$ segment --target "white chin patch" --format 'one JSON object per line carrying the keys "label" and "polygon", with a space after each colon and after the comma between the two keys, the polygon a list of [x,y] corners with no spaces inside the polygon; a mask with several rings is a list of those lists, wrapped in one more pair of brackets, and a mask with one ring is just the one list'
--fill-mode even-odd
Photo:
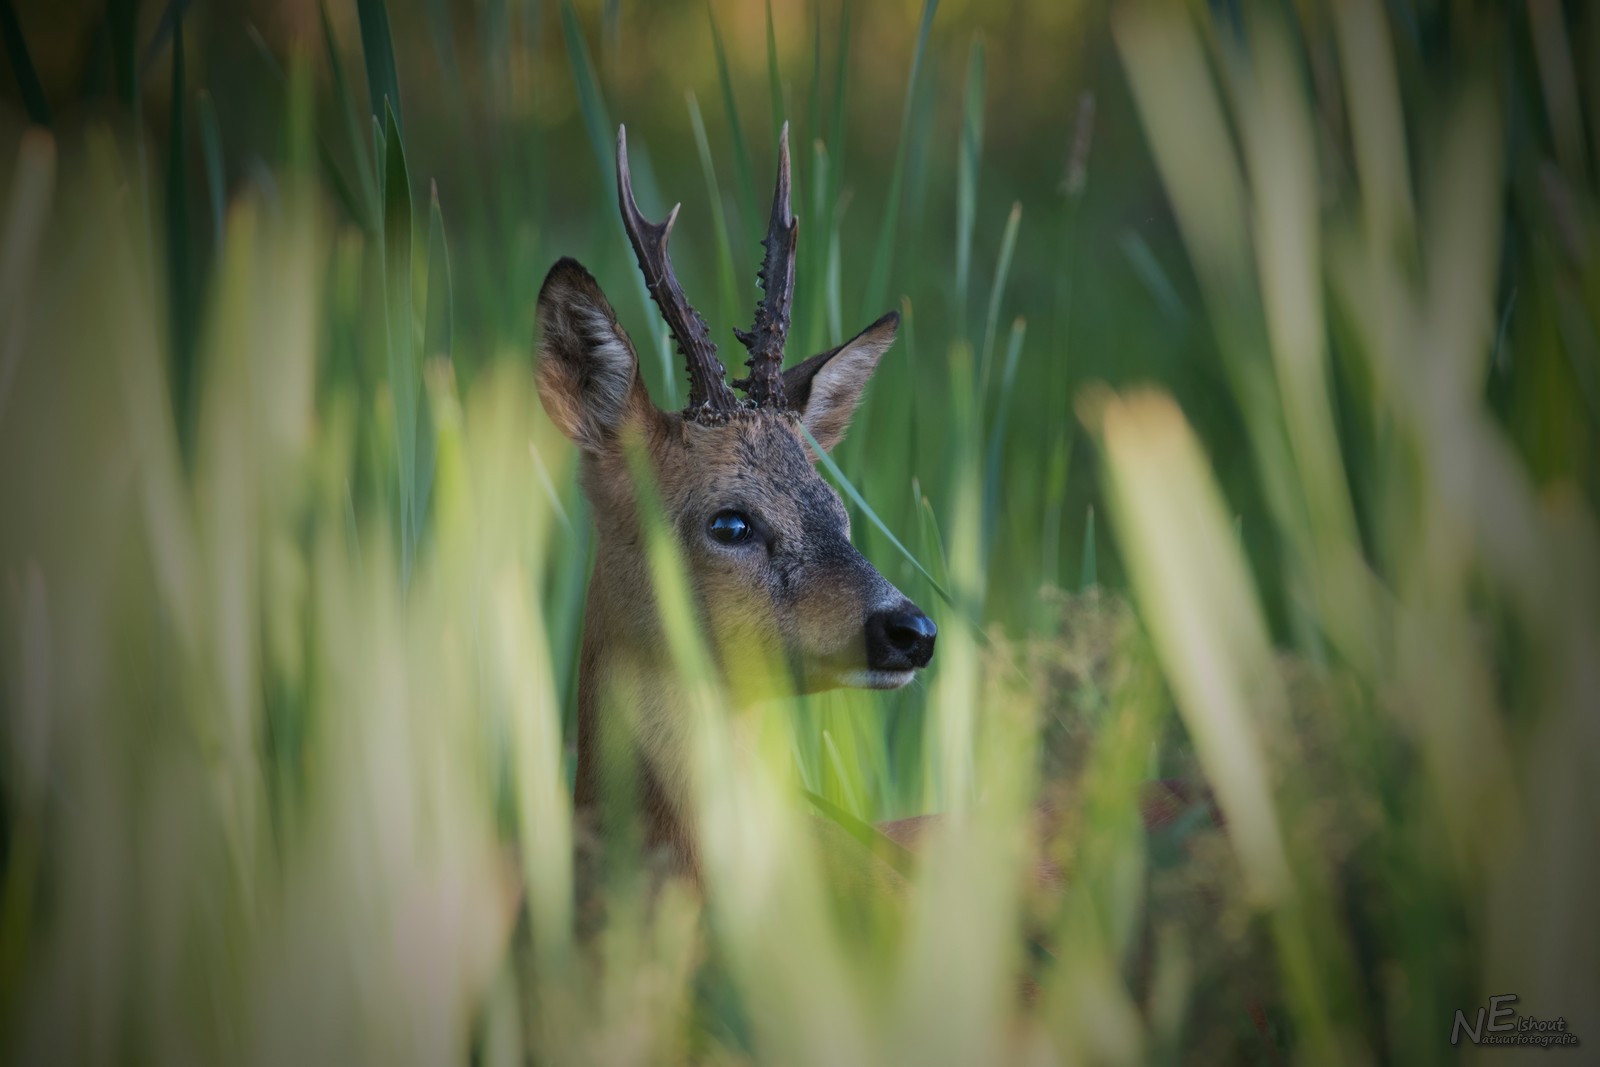
{"label": "white chin patch", "polygon": [[898,689],[909,683],[914,678],[914,671],[891,671],[866,669],[846,672],[840,675],[838,681],[843,687],[884,690]]}

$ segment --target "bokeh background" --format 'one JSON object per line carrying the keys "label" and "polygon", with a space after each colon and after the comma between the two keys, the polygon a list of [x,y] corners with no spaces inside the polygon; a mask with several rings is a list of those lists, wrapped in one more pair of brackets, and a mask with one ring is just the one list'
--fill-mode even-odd
{"label": "bokeh background", "polygon": [[[1179,4],[339,0],[269,3],[9,0],[1,10],[5,220],[0,245],[0,707],[6,719],[0,1001],[6,1047],[27,1061],[350,1060],[841,1062],[1454,1060],[1450,1023],[1504,989],[1598,1041],[1595,918],[1596,735],[1600,380],[1600,18],[1584,3],[1426,0]],[[906,323],[827,474],[845,491],[859,547],[942,626],[936,666],[909,691],[797,699],[760,720],[752,765],[717,763],[727,715],[707,718],[707,898],[638,857],[599,856],[569,810],[576,652],[592,536],[571,450],[545,419],[531,387],[534,297],[551,262],[571,254],[593,269],[635,340],[653,397],[676,408],[685,388],[614,212],[614,129],[626,123],[641,207],[655,218],[681,200],[673,259],[731,365],[732,326],[748,322],[780,126],[789,122],[801,232],[791,359],[834,345],[893,307]],[[851,823],[946,811],[951,826],[894,909],[830,896],[798,811]],[[1022,828],[1040,796],[1067,812],[1050,845],[1071,889],[1042,900],[1029,891]],[[1139,831],[1139,796],[1157,778],[1214,791],[1226,828],[1197,803],[1154,837]]]}

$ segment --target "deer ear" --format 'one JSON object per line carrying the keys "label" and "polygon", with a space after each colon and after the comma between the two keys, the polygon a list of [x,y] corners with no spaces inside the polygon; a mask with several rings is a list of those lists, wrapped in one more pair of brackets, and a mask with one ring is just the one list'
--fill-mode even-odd
{"label": "deer ear", "polygon": [[553,422],[579,446],[594,453],[611,446],[623,426],[631,420],[647,417],[655,411],[638,373],[638,360],[633,346],[594,277],[577,261],[564,257],[551,268],[538,296],[537,313],[539,330],[537,384],[541,401]]}
{"label": "deer ear", "polygon": [[898,312],[889,312],[842,346],[809,358],[784,373],[785,395],[790,405],[800,413],[803,425],[824,449],[831,450],[844,436],[868,380],[885,352],[894,342],[899,323]]}

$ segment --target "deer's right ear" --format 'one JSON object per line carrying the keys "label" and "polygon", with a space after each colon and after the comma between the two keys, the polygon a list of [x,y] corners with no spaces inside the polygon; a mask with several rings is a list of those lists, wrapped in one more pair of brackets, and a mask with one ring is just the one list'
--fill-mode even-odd
{"label": "deer's right ear", "polygon": [[783,372],[785,394],[790,405],[800,413],[802,423],[824,450],[830,450],[842,440],[868,381],[883,355],[894,342],[899,323],[899,314],[891,311],[842,346],[811,357]]}
{"label": "deer's right ear", "polygon": [[639,374],[636,352],[594,277],[577,261],[564,257],[552,267],[540,291],[537,307],[539,331],[537,385],[543,406],[554,423],[579,446],[594,453],[612,446],[628,421],[650,417],[655,412]]}

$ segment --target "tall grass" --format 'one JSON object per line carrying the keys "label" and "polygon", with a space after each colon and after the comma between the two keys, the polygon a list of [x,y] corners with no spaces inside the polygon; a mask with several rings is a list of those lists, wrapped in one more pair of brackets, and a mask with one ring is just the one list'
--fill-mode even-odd
{"label": "tall grass", "polygon": [[[480,84],[463,14],[365,0],[316,12],[309,51],[219,13],[172,30],[166,85],[138,81],[131,4],[107,12],[111,104],[84,119],[28,43],[38,13],[0,19],[31,129],[15,136],[0,231],[0,797],[0,1041],[10,1062],[1447,1062],[1453,1019],[1511,991],[1519,1009],[1597,1041],[1599,768],[1600,533],[1593,443],[1600,416],[1593,16],[1543,3],[1480,17],[1532,43],[1497,52],[1428,7],[1365,0],[1222,20],[1140,3],[1072,21],[1044,3],[1010,26],[950,4],[632,7],[567,3],[470,15],[515,30]],[[734,710],[698,626],[675,541],[638,464],[654,595],[670,640],[703,864],[694,883],[625,837],[602,844],[571,808],[572,711],[591,531],[572,450],[541,413],[530,375],[533,294],[547,265],[567,253],[591,265],[632,329],[654,397],[674,407],[676,367],[616,226],[609,147],[615,118],[628,122],[647,214],[685,200],[673,246],[687,290],[726,327],[745,320],[769,149],[757,93],[792,131],[803,232],[795,336],[821,349],[894,305],[905,323],[846,442],[817,465],[842,490],[862,550],[940,622],[938,657],[923,681],[895,695],[840,692]],[[876,839],[869,823],[928,811],[946,814],[914,859]],[[1088,42],[1069,93],[1040,91],[1070,35]],[[693,39],[699,76],[645,44]],[[129,107],[148,93],[168,132],[145,129]],[[220,61],[232,32],[253,66]]]}

